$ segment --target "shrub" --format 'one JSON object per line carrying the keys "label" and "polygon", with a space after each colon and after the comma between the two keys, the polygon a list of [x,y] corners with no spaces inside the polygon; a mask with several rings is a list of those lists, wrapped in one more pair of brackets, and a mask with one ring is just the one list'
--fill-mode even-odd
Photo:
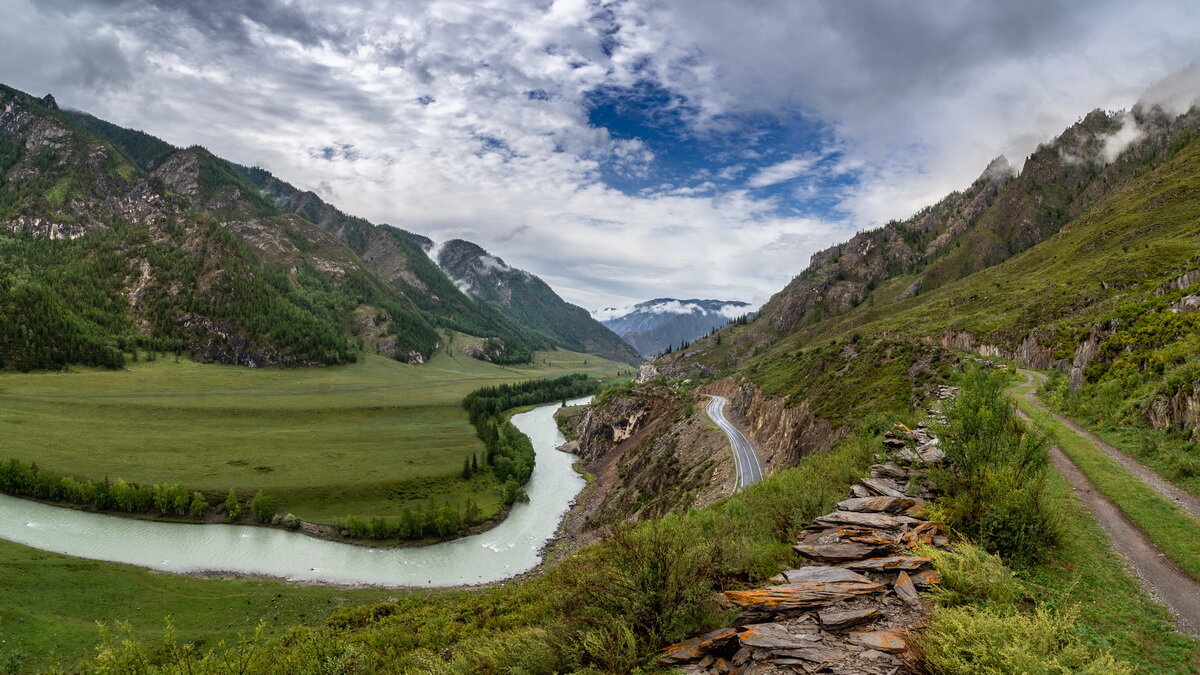
{"label": "shrub", "polygon": [[255,519],[261,523],[269,523],[276,512],[274,501],[272,498],[266,495],[260,489],[251,500],[251,511]]}
{"label": "shrub", "polygon": [[202,493],[198,492],[193,492],[188,510],[189,514],[193,517],[199,518],[203,516],[208,507],[208,503]]}
{"label": "shrub", "polygon": [[993,607],[956,607],[941,609],[934,613],[927,629],[918,644],[930,672],[948,675],[998,675],[1012,673],[1039,674],[1080,673],[1114,675],[1132,673],[1133,668],[1085,645],[1074,631],[1075,614],[1069,611],[1055,613],[1040,608],[1031,614],[1024,614]]}
{"label": "shrub", "polygon": [[227,517],[231,520],[236,520],[240,518],[242,514],[242,506],[234,490],[231,489],[227,497],[225,504]]}
{"label": "shrub", "polygon": [[947,550],[925,547],[918,554],[932,557],[934,566],[941,576],[942,582],[932,591],[932,598],[939,606],[946,607],[973,604],[982,605],[1013,606],[1025,595],[1021,584],[997,556],[988,553],[979,547],[966,543],[960,543]]}
{"label": "shrub", "polygon": [[936,517],[984,549],[998,554],[1011,565],[1026,566],[1035,563],[1057,539],[1059,529],[1045,503],[1045,474],[1048,464],[1044,438],[1026,431],[1015,417],[1011,403],[1003,393],[1008,375],[1003,371],[986,371],[976,368],[965,373],[961,395],[946,408],[947,423],[941,431],[942,445],[953,468],[934,473],[933,478],[947,492],[932,510]]}

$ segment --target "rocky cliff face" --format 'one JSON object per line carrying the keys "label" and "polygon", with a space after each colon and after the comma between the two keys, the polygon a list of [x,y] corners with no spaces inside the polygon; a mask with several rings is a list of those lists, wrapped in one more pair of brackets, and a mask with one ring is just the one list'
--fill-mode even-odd
{"label": "rocky cliff face", "polygon": [[767,473],[783,468],[794,466],[807,455],[828,450],[843,434],[843,430],[836,429],[827,421],[816,417],[807,401],[800,401],[798,405],[788,406],[784,397],[766,395],[755,384],[727,377],[701,387],[701,393],[725,396],[729,401],[727,408],[732,420],[744,429],[754,443]]}
{"label": "rocky cliff face", "polygon": [[[813,254],[809,268],[767,303],[760,313],[775,331],[786,332],[821,319],[845,313],[859,305],[887,280],[904,276],[905,283],[877,301],[894,302],[934,289],[1002,261],[1042,241],[1102,199],[1122,189],[1167,153],[1173,135],[1190,131],[1200,122],[1194,114],[1172,119],[1158,108],[1136,109],[1127,113],[1092,112],[1057,138],[1037,148],[1017,175],[1004,157],[994,160],[968,189],[952,194],[907,220],[890,223],[877,230],[860,233],[847,242]],[[1121,129],[1136,129],[1135,141],[1123,146],[1116,140]]]}
{"label": "rocky cliff face", "polygon": [[596,478],[577,501],[579,505],[568,517],[566,528],[569,533],[586,538],[598,528],[612,523],[658,516],[675,510],[702,506],[731,493],[736,484],[736,471],[725,435],[708,423],[700,402],[690,397],[681,397],[670,386],[654,384],[640,386],[588,408],[575,424],[578,437],[576,452],[583,460],[584,468]]}

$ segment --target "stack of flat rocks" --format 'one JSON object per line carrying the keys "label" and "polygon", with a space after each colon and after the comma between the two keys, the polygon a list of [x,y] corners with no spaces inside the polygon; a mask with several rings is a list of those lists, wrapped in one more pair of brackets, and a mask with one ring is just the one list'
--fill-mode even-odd
{"label": "stack of flat rocks", "polygon": [[[918,590],[940,582],[939,574],[930,567],[931,558],[912,554],[922,544],[945,548],[949,543],[942,525],[924,518],[926,502],[937,495],[927,476],[927,469],[947,462],[938,440],[924,424],[912,430],[899,424],[885,439],[887,461],[870,467],[870,476],[854,486],[834,512],[821,516],[801,532],[793,548],[808,564],[779,573],[766,587],[725,591],[719,600],[742,611],[733,625],[671,646],[664,650],[660,661],[689,673],[835,673],[847,675],[891,675],[921,670],[911,651],[912,634],[923,627],[929,609]],[[937,391],[938,403],[956,395],[957,389],[945,386]]]}

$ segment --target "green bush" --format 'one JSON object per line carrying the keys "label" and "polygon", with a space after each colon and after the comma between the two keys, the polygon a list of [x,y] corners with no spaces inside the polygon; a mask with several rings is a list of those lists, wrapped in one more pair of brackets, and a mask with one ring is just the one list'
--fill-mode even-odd
{"label": "green bush", "polygon": [[1040,608],[1029,615],[992,607],[954,607],[936,610],[918,645],[931,672],[946,675],[1003,675],[1020,673],[1028,675],[1082,673],[1097,675],[1119,675],[1133,672],[1133,668],[1086,646],[1074,631],[1075,615],[1069,611],[1055,613]]}
{"label": "green bush", "polygon": [[918,554],[932,557],[934,566],[941,576],[941,583],[932,590],[932,598],[941,608],[966,605],[989,605],[1013,607],[1025,596],[1022,585],[998,557],[968,543],[960,543],[947,550],[924,546]]}
{"label": "green bush", "polygon": [[229,520],[238,520],[242,514],[242,506],[234,490],[231,489],[228,494],[225,503],[226,513]]}
{"label": "green bush", "polygon": [[945,494],[931,510],[934,515],[960,534],[987,550],[998,554],[1009,564],[1028,566],[1039,560],[1058,538],[1060,529],[1045,504],[1045,477],[1048,461],[1044,438],[1026,431],[1015,416],[1011,402],[1004,393],[1008,375],[1002,371],[986,371],[976,368],[964,374],[961,394],[946,410],[947,423],[940,433],[943,448],[953,468],[933,473],[934,482],[943,487]]}
{"label": "green bush", "polygon": [[255,519],[261,523],[269,523],[272,519],[276,512],[275,504],[273,499],[265,494],[260,490],[254,496],[251,501],[251,511]]}

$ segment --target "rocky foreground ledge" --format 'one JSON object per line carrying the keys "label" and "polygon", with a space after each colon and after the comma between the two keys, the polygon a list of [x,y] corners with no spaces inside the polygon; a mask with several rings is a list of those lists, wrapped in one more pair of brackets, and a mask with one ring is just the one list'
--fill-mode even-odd
{"label": "rocky foreground ledge", "polygon": [[[742,610],[735,624],[665,648],[660,663],[677,666],[685,673],[755,673],[835,673],[847,675],[889,675],[920,670],[911,647],[912,634],[923,627],[930,608],[919,598],[918,588],[940,583],[928,557],[912,555],[912,550],[923,543],[943,548],[949,545],[942,524],[924,519],[925,503],[938,494],[927,478],[927,468],[946,463],[938,441],[924,424],[910,430],[900,425],[885,438],[887,462],[870,467],[870,477],[853,486],[834,512],[818,518],[801,532],[794,549],[811,564],[783,572],[770,580],[773,585],[755,589],[724,591],[721,601]],[[937,392],[938,404],[958,394],[957,388],[941,386]],[[939,405],[929,411],[936,419],[940,416]]]}

